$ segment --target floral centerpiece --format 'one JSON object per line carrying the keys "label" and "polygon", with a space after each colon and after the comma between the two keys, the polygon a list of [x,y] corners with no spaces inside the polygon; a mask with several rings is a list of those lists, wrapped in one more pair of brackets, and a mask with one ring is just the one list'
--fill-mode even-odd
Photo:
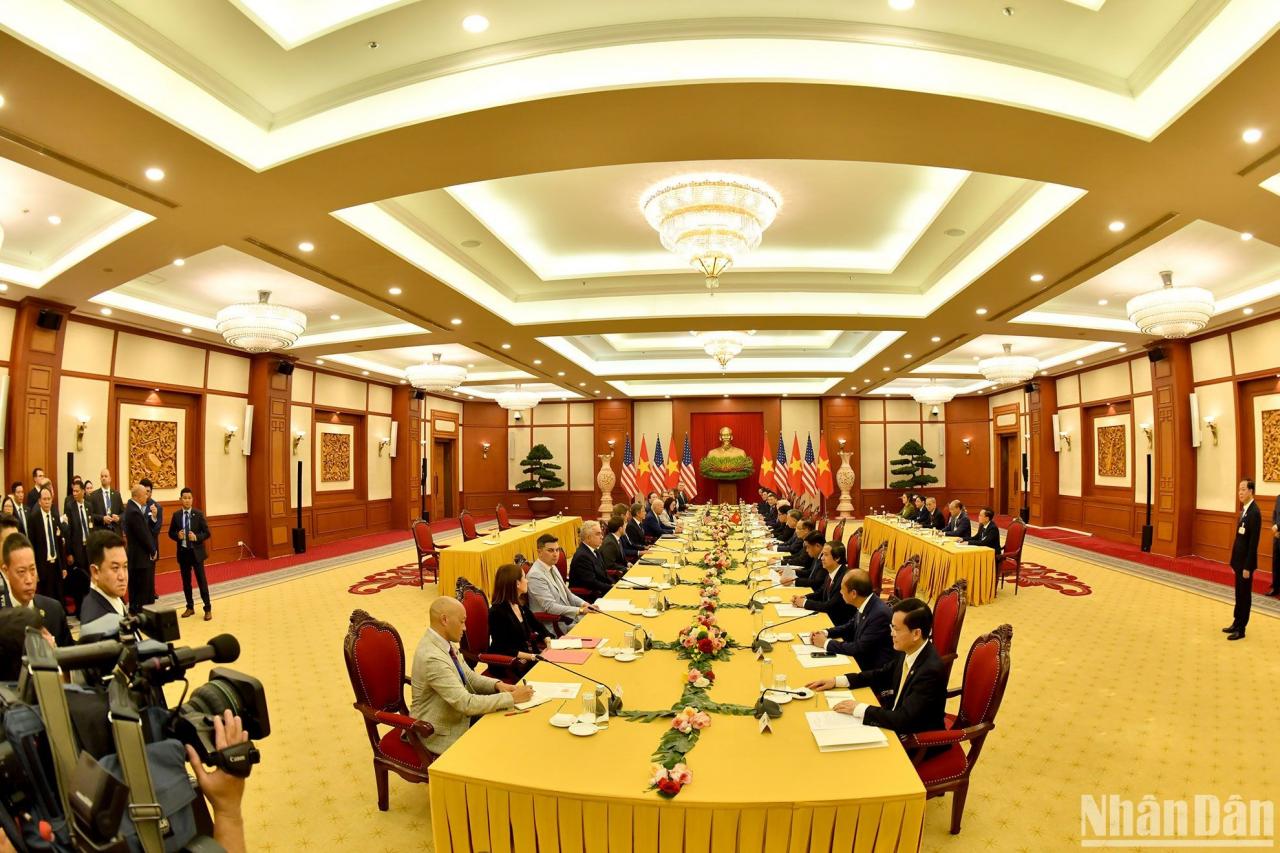
{"label": "floral centerpiece", "polygon": [[750,477],[754,471],[754,464],[748,455],[720,457],[707,456],[700,460],[699,467],[701,474],[709,479],[725,481],[736,481]]}

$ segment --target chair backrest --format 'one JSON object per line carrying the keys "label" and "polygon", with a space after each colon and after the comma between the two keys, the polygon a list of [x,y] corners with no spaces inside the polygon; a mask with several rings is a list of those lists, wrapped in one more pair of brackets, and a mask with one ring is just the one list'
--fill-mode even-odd
{"label": "chair backrest", "polygon": [[886,558],[888,543],[884,541],[870,556],[868,571],[873,589],[877,595],[881,594],[883,583],[883,577],[884,563]]}
{"label": "chair backrest", "polygon": [[945,522],[949,523],[951,517],[951,513],[948,505],[943,505],[940,509]]}
{"label": "chair backrest", "polygon": [[1005,623],[986,635],[979,636],[971,646],[966,662],[959,708],[954,728],[961,728],[983,723],[992,723],[1003,698],[1010,671],[1010,652],[1013,628]]}
{"label": "chair backrest", "polygon": [[365,705],[375,710],[399,713],[407,713],[403,692],[403,680],[405,672],[405,653],[400,634],[388,623],[377,620],[364,611],[357,609],[352,612],[348,631],[343,644],[344,659],[357,703]]}
{"label": "chair backrest", "polygon": [[430,525],[419,518],[411,524],[411,530],[419,559],[436,551]]}
{"label": "chair backrest", "polygon": [[461,646],[469,662],[478,659],[478,656],[487,652],[489,644],[488,611],[489,607],[487,597],[483,592],[476,590],[468,590],[463,594],[462,602],[466,615],[466,629],[463,636]]}
{"label": "chair backrest", "polygon": [[846,556],[847,564],[854,569],[860,567],[860,557],[862,538],[862,529],[858,528],[850,538],[846,546]]}
{"label": "chair backrest", "polygon": [[967,579],[960,579],[939,595],[934,604],[932,639],[933,645],[945,664],[949,676],[951,665],[957,656],[958,641],[962,631],[967,605]]}
{"label": "chair backrest", "polygon": [[919,578],[919,569],[920,559],[919,555],[914,555],[904,562],[895,575],[894,580],[894,595],[899,599],[907,599],[915,596]]}
{"label": "chair backrest", "polygon": [[1014,518],[1009,525],[1002,554],[1007,558],[1017,561],[1021,561],[1021,552],[1026,532],[1026,525],[1018,518]]}
{"label": "chair backrest", "polygon": [[[837,542],[843,542],[845,524],[845,520],[841,518],[836,524],[831,534],[828,538],[828,541]],[[849,565],[853,565],[852,560]]]}
{"label": "chair backrest", "polygon": [[499,530],[506,530],[512,527],[507,509],[504,504],[500,503],[496,507],[495,511]]}
{"label": "chair backrest", "polygon": [[464,541],[469,541],[478,538],[478,535],[474,518],[468,510],[463,510],[459,517],[459,521]]}
{"label": "chair backrest", "polygon": [[568,578],[568,560],[566,551],[563,548],[559,551],[556,563],[556,567],[563,579],[567,584]]}
{"label": "chair backrest", "polygon": [[459,576],[455,583],[455,598],[462,603],[466,594],[470,592],[478,593],[483,596],[487,596],[486,592],[472,583],[464,576]]}

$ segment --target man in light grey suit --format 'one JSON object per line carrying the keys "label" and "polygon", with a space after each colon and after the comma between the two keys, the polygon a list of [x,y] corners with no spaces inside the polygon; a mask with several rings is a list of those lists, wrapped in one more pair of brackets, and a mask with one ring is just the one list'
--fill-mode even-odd
{"label": "man in light grey suit", "polygon": [[412,665],[412,698],[411,713],[414,718],[431,723],[435,733],[423,741],[425,748],[437,754],[442,753],[467,731],[476,716],[508,708],[532,698],[532,688],[525,684],[512,685],[475,673],[455,649],[464,631],[466,614],[462,604],[455,599],[442,597],[434,600],[429,608],[430,626],[417,646]]}
{"label": "man in light grey suit", "polygon": [[544,623],[556,634],[561,633],[568,628],[561,628],[566,622],[570,628],[585,613],[592,609],[591,605],[570,590],[568,584],[555,567],[561,550],[557,537],[549,533],[540,535],[537,541],[537,557],[526,576],[530,610],[536,613],[550,613],[559,618],[555,621],[560,624]]}

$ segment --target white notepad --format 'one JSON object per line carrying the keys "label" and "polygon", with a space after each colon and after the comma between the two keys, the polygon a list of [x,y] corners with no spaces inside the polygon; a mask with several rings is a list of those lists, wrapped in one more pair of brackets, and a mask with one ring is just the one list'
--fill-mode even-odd
{"label": "white notepad", "polygon": [[774,605],[777,615],[781,618],[790,618],[808,615],[812,612],[801,607],[796,607],[788,603],[781,602]]}
{"label": "white notepad", "polygon": [[607,612],[628,612],[633,605],[628,599],[622,598],[618,599],[607,598],[603,599],[598,599],[594,604],[599,610]]}
{"label": "white notepad", "polygon": [[842,714],[830,711],[806,711],[806,719],[820,751],[825,752],[882,747],[887,746],[887,738],[883,730],[876,727],[864,725],[850,715]]}
{"label": "white notepad", "polygon": [[563,637],[561,638],[552,638],[547,641],[548,648],[555,650],[582,649],[582,638],[578,637]]}
{"label": "white notepad", "polygon": [[581,683],[573,682],[527,682],[534,692],[533,696],[530,700],[514,705],[516,709],[523,710],[537,706],[555,699],[571,699],[576,697],[581,687]]}

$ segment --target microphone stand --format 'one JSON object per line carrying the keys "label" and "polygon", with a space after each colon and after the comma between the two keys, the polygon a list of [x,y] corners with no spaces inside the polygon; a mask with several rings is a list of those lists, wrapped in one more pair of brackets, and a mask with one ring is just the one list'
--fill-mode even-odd
{"label": "microphone stand", "polygon": [[758,612],[763,610],[765,605],[761,602],[757,602],[756,596],[765,591],[787,585],[786,583],[780,582],[759,589],[751,595],[747,604],[747,608],[750,613]]}
{"label": "microphone stand", "polygon": [[597,685],[607,691],[610,697],[608,701],[608,709],[611,716],[616,716],[618,712],[622,709],[622,700],[607,685],[588,676],[580,672],[573,670],[538,655],[536,658],[539,662],[545,663],[569,673],[577,677],[585,679]]}
{"label": "microphone stand", "polygon": [[773,643],[761,639],[761,635],[766,631],[772,630],[785,624],[816,615],[816,611],[812,612],[808,612],[800,616],[791,617],[773,625],[762,628],[754,637],[751,646],[752,651],[757,652],[768,652],[773,650]]}
{"label": "microphone stand", "polygon": [[620,583],[625,582],[631,585],[629,588],[651,591],[657,591],[658,587],[638,583],[625,577],[620,577],[616,583]]}
{"label": "microphone stand", "polygon": [[635,630],[639,631],[643,636],[642,643],[642,651],[648,651],[652,649],[652,642],[648,631],[643,627],[636,623],[632,623],[603,610],[597,610],[598,613],[628,626]]}

